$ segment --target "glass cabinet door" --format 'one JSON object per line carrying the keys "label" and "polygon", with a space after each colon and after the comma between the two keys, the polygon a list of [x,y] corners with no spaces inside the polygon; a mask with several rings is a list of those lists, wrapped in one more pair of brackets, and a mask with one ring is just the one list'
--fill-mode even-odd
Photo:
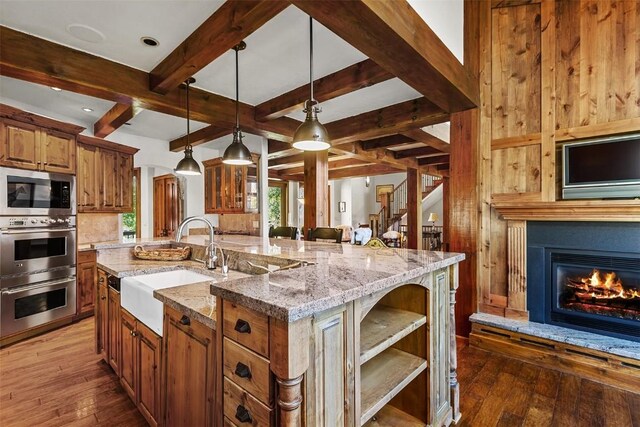
{"label": "glass cabinet door", "polygon": [[246,169],[245,199],[245,212],[250,212],[254,213],[258,212],[258,195],[259,197],[258,179],[257,166],[247,166]]}
{"label": "glass cabinet door", "polygon": [[215,179],[214,186],[214,209],[223,209],[223,197],[222,195],[224,190],[222,180],[222,165],[219,165],[214,168],[214,181]]}
{"label": "glass cabinet door", "polygon": [[240,166],[234,166],[233,174],[234,178],[234,209],[239,211],[243,210],[244,193],[243,188],[243,173],[244,167]]}

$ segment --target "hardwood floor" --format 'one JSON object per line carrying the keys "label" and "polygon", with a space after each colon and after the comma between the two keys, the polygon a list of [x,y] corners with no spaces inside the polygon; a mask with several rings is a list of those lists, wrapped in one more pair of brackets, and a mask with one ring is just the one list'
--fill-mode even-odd
{"label": "hardwood floor", "polygon": [[[19,426],[146,426],[145,421],[127,396],[110,368],[94,353],[93,330],[93,317],[75,324],[0,350],[0,425],[4,427]],[[499,426],[583,426],[640,427],[640,396],[575,376],[564,374],[496,354],[465,346],[460,349],[458,375],[461,391],[462,426],[486,427]]]}
{"label": "hardwood floor", "polygon": [[147,426],[146,422],[125,393],[115,375],[104,361],[94,352],[94,317],[79,322],[0,350],[0,426],[21,426]]}
{"label": "hardwood floor", "polygon": [[466,346],[459,350],[458,363],[458,378],[460,385],[462,419],[460,425],[465,426],[507,426],[511,427],[530,426],[640,427],[640,395],[635,394],[575,376],[548,369],[490,352]]}

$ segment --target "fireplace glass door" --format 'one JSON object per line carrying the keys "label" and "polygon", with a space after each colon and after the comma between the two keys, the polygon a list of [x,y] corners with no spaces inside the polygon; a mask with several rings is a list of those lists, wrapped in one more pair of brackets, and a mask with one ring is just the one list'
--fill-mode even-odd
{"label": "fireplace glass door", "polygon": [[550,303],[551,311],[550,315],[552,323],[566,323],[593,329],[600,329],[625,338],[634,337],[640,340],[640,260],[636,258],[615,257],[589,254],[569,253],[560,251],[551,253],[551,287],[549,294],[552,299]]}

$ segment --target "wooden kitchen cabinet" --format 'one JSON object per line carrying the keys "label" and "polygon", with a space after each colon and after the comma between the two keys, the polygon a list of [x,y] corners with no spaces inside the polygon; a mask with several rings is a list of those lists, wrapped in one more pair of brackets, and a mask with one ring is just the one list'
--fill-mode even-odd
{"label": "wooden kitchen cabinet", "polygon": [[225,165],[220,157],[202,162],[205,168],[205,213],[241,213],[250,212],[254,213],[258,211],[258,198],[257,167],[253,165],[245,166]]}
{"label": "wooden kitchen cabinet", "polygon": [[97,278],[97,287],[95,309],[96,307],[95,320],[96,354],[101,354],[104,360],[108,363],[108,352],[109,338],[108,334],[109,330],[108,315],[108,289],[106,273],[102,270],[98,269]]}
{"label": "wooden kitchen cabinet", "polygon": [[0,158],[0,165],[5,166],[38,171],[75,174],[76,170],[76,139],[74,135],[15,120],[5,119],[0,122],[1,129]]}
{"label": "wooden kitchen cabinet", "polygon": [[215,372],[216,364],[215,331],[165,305],[164,328],[163,390],[164,390],[165,425],[170,426],[178,425],[207,426],[214,426],[214,412],[216,376]]}
{"label": "wooden kitchen cabinet", "polygon": [[130,212],[133,207],[133,156],[138,149],[95,138],[80,136],[77,150],[78,164],[77,189],[78,199],[78,212]]}
{"label": "wooden kitchen cabinet", "polygon": [[121,375],[120,380],[123,387],[150,425],[157,426],[162,418],[160,381],[162,352],[162,338],[156,334],[124,309],[120,309],[121,357],[120,363],[121,367]]}
{"label": "wooden kitchen cabinet", "polygon": [[108,342],[109,342],[107,350],[109,364],[116,373],[120,375],[121,342],[120,319],[120,293],[112,287],[108,287]]}
{"label": "wooden kitchen cabinet", "polygon": [[76,302],[76,318],[80,318],[92,315],[94,313],[95,301],[97,267],[96,264],[96,251],[80,251],[77,257],[77,279]]}

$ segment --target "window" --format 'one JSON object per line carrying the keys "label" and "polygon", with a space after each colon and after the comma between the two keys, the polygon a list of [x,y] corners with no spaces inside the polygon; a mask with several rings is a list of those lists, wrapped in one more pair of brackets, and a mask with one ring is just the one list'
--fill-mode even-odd
{"label": "window", "polygon": [[268,193],[268,218],[269,224],[275,227],[280,226],[285,226],[287,222],[287,184],[280,182],[269,182]]}

